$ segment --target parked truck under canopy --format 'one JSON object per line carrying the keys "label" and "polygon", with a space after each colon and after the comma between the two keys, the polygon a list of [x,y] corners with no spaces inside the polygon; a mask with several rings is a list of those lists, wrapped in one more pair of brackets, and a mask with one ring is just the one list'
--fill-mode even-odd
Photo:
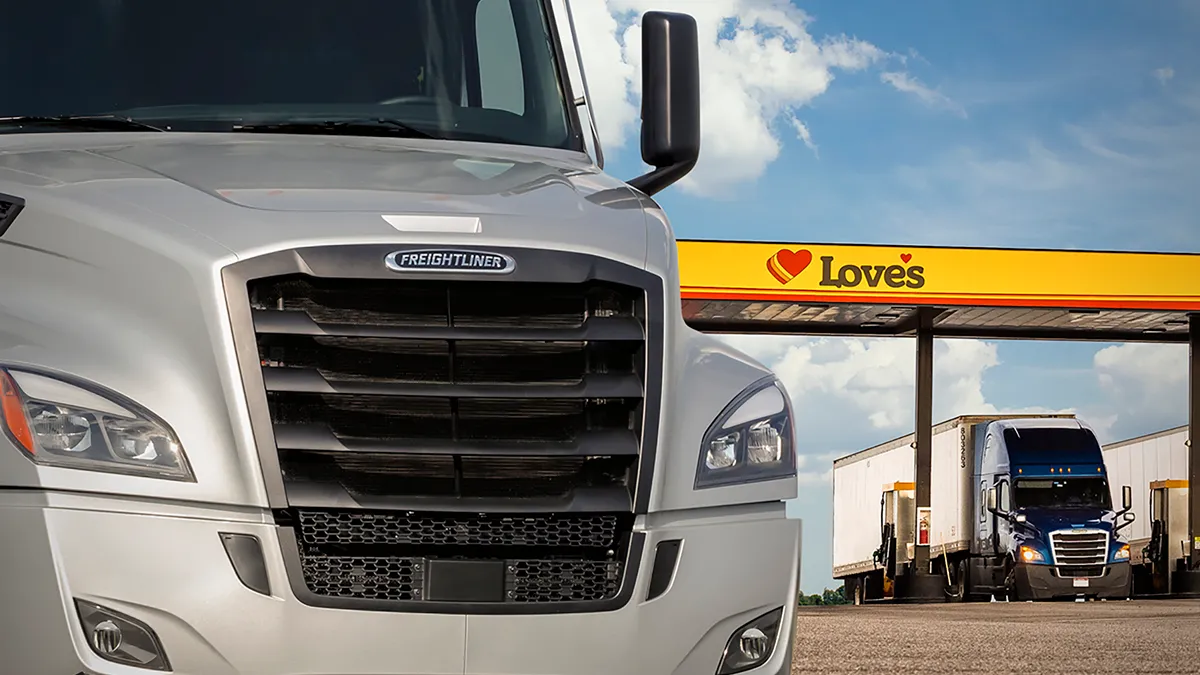
{"label": "parked truck under canopy", "polygon": [[[911,434],[834,461],[833,553],[834,577],[842,579],[855,603],[899,596],[915,571],[916,547],[928,547],[931,573],[942,575],[947,600],[982,600],[994,597],[1029,599],[1084,596],[1108,598],[1129,596],[1128,545],[1119,533],[1133,515],[1114,510],[1100,447],[1092,431],[1072,415],[962,416],[934,426],[932,440],[932,485],[929,509],[917,509],[914,500],[914,438]],[[1121,499],[1129,499],[1128,490],[1121,490]]]}

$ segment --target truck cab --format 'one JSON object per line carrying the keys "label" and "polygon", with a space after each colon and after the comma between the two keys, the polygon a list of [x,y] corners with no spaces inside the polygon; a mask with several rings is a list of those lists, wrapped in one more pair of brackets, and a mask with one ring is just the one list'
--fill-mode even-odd
{"label": "truck cab", "polygon": [[641,20],[643,176],[606,174],[586,87],[566,76],[575,39],[552,0],[212,0],[185,4],[135,0],[7,3],[0,27],[0,534],[0,671],[34,675],[295,675],[305,673],[376,675],[782,675],[791,672],[802,524],[784,506],[798,492],[791,398],[769,368],[683,322],[675,234],[655,195],[689,173],[700,153],[697,21],[679,13],[649,12]]}
{"label": "truck cab", "polygon": [[1012,600],[1045,599],[1070,597],[1127,598],[1131,595],[1130,545],[1120,531],[1132,522],[1130,487],[1123,486],[1121,511],[1114,508],[1101,448],[1091,428],[1075,419],[1012,419],[989,422],[976,432],[975,494],[977,527],[974,547],[979,556],[978,580]]}

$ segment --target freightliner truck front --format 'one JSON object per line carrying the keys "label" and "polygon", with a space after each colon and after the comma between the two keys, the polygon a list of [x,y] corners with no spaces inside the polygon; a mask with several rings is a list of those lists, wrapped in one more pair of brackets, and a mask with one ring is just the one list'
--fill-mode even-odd
{"label": "freightliner truck front", "polygon": [[790,671],[801,527],[783,508],[797,492],[789,397],[768,369],[682,322],[674,234],[652,195],[688,173],[699,153],[697,31],[690,16],[653,12],[642,17],[642,157],[654,170],[627,183],[605,174],[589,151],[592,108],[564,77],[573,40],[560,36],[550,0],[215,0],[181,5],[143,0],[70,0],[6,5],[0,29],[0,531],[0,671],[22,675],[241,674],[773,675]]}
{"label": "freightliner truck front", "polygon": [[1120,531],[1133,521],[1129,486],[1121,486],[1122,509],[1115,510],[1103,454],[1092,429],[1072,415],[997,415],[959,417],[933,427],[930,509],[916,510],[913,435],[906,436],[834,461],[834,577],[844,579],[847,590],[856,603],[909,596],[917,546],[928,546],[930,571],[944,578],[944,599],[951,601],[1036,600],[1075,597],[1117,599],[1131,596],[1130,545]]}

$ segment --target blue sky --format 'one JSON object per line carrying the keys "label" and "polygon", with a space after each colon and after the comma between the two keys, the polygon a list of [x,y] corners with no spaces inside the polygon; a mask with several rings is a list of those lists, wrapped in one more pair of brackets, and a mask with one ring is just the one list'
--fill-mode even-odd
{"label": "blue sky", "polygon": [[[636,146],[636,12],[651,8],[689,11],[700,19],[705,93],[703,159],[691,178],[659,196],[680,238],[1036,247],[1200,252],[1200,39],[1200,1],[1054,3],[1010,0],[1003,3],[795,0],[573,0],[578,22],[590,28],[581,40],[611,173],[627,178],[642,172]],[[1186,349],[1174,346],[957,341],[938,343],[934,416],[1000,410],[1074,410],[1114,441],[1186,422]],[[829,463],[833,458],[912,431],[912,342],[823,340],[798,337],[740,337],[729,339],[776,370],[797,399],[802,494],[790,508],[805,521],[803,588],[810,593],[835,584],[831,577]]]}

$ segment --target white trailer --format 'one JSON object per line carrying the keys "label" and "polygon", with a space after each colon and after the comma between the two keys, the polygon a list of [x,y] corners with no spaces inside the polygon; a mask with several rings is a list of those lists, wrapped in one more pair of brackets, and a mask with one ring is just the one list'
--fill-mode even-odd
{"label": "white trailer", "polygon": [[1136,518],[1129,531],[1131,562],[1134,566],[1136,590],[1139,594],[1166,593],[1171,587],[1171,576],[1188,553],[1188,429],[1186,425],[1110,444],[1103,448],[1105,462],[1111,477],[1110,485],[1115,492],[1122,485],[1131,485]]}

